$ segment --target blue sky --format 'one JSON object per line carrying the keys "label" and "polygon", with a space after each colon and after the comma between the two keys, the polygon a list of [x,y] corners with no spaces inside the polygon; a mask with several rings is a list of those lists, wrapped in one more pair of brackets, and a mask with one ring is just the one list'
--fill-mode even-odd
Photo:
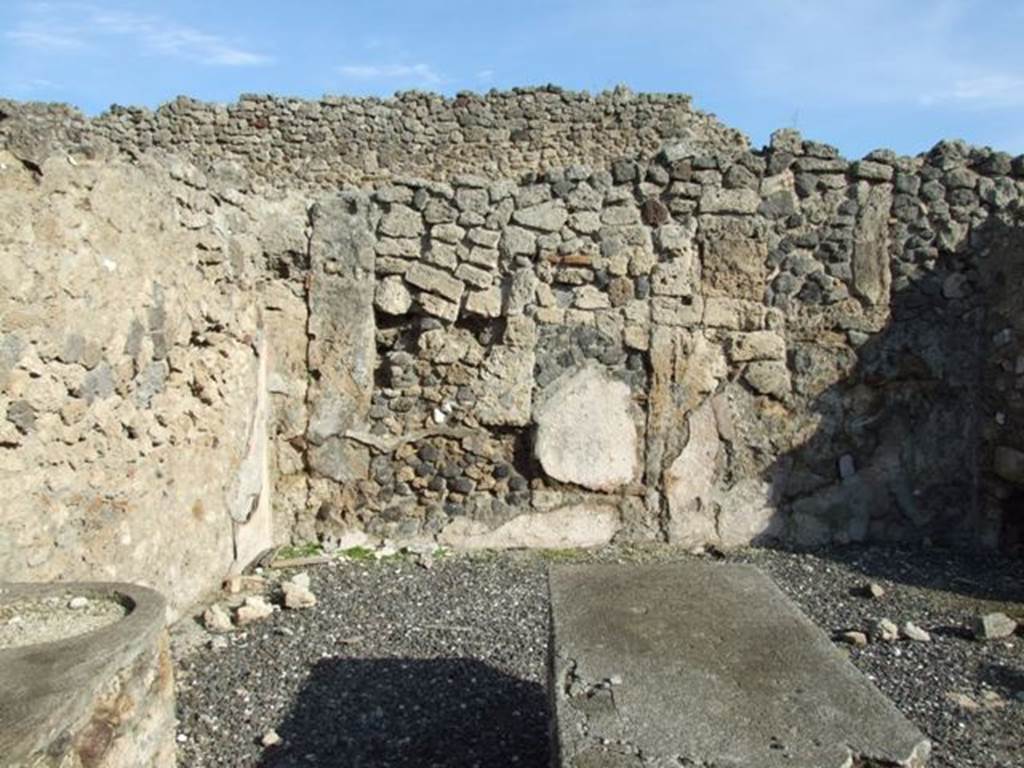
{"label": "blue sky", "polygon": [[808,137],[835,143],[851,158],[883,145],[910,154],[926,150],[944,136],[1024,154],[1024,0],[574,0],[329,2],[325,0],[73,0],[0,0],[0,95],[21,99],[69,102],[94,115],[113,103],[155,106],[182,93],[209,101],[233,101],[242,91],[318,98],[322,93],[389,96],[398,90],[417,89],[446,93],[548,83],[595,92],[624,84],[638,91],[679,91],[693,94],[696,106],[745,131],[759,147],[776,127],[797,127]]}

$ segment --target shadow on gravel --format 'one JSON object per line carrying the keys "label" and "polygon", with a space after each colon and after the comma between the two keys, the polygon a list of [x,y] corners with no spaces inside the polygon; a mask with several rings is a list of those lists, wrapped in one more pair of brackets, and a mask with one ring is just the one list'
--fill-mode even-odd
{"label": "shadow on gravel", "polygon": [[[878,580],[949,594],[953,603],[958,596],[965,605],[973,601],[978,603],[977,609],[1001,610],[1016,616],[1024,611],[1024,558],[992,552],[906,545],[867,544],[808,550],[864,574],[865,581]],[[794,548],[775,547],[787,551],[802,551]]]}
{"label": "shadow on gravel", "polygon": [[989,663],[982,669],[981,680],[1005,697],[1013,696],[1024,690],[1024,668],[1000,663]]}
{"label": "shadow on gravel", "polygon": [[548,732],[549,710],[545,690],[538,684],[514,678],[474,659],[338,659],[323,659],[315,665],[300,692],[296,704],[277,728],[282,744],[264,750],[258,768],[337,766],[360,768],[402,766],[457,768],[475,766],[514,765],[526,768],[546,768],[549,760]]}
{"label": "shadow on gravel", "polygon": [[938,626],[930,626],[929,631],[932,635],[940,637],[945,637],[958,640],[969,641],[973,639],[973,635],[971,631],[964,626],[946,625],[940,625]]}

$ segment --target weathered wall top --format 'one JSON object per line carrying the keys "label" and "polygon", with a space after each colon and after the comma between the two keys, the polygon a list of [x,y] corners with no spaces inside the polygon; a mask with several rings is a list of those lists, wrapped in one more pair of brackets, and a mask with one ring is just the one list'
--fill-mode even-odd
{"label": "weathered wall top", "polygon": [[596,95],[548,86],[484,94],[462,93],[451,99],[435,94],[410,91],[388,99],[329,96],[317,101],[243,94],[235,104],[212,104],[181,97],[155,110],[116,106],[92,120],[64,104],[21,104],[0,99],[0,143],[17,147],[36,162],[47,153],[47,145],[96,150],[109,145],[130,156],[153,147],[187,155],[200,166],[231,160],[276,187],[333,187],[340,183],[359,184],[404,173],[444,179],[455,172],[510,176],[579,164],[600,166],[615,158],[654,152],[665,140],[687,138],[712,150],[741,151],[749,144],[742,134],[692,107],[690,97],[682,94],[634,94],[623,87]]}

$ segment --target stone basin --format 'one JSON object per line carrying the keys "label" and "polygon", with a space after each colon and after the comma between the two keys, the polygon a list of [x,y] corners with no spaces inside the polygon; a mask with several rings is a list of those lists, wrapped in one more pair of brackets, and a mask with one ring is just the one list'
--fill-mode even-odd
{"label": "stone basin", "polygon": [[156,590],[124,583],[69,583],[0,584],[0,606],[48,606],[71,595],[99,603],[122,605],[124,615],[86,624],[99,627],[80,631],[72,625],[45,635],[57,639],[0,649],[0,751],[5,765],[44,768],[69,766],[75,768],[169,768],[175,764],[173,673],[165,625],[166,601]]}

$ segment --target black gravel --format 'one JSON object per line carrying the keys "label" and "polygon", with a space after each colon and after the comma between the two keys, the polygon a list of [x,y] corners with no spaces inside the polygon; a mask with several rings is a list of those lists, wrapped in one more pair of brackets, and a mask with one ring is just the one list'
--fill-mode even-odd
{"label": "black gravel", "polygon": [[[265,621],[230,635],[224,650],[189,646],[178,629],[179,765],[184,766],[354,766],[547,766],[549,711],[545,683],[548,624],[545,571],[549,561],[636,561],[689,557],[664,546],[590,552],[447,557],[426,570],[410,560],[335,564],[308,569],[319,604],[307,611],[278,613]],[[874,619],[911,620],[932,634],[931,643],[874,643],[863,649],[849,648],[850,659],[934,741],[932,767],[956,768],[1024,766],[1024,638],[981,643],[966,631],[975,615],[999,609],[1020,619],[1024,613],[1024,560],[926,550],[853,548],[814,554],[752,549],[726,559],[756,563],[827,632],[867,629]],[[861,589],[871,580],[887,590],[881,599],[865,598]],[[282,743],[265,749],[260,739],[273,728]]]}
{"label": "black gravel", "polygon": [[[544,686],[548,624],[544,572],[539,561],[521,562],[506,558],[440,558],[429,571],[410,561],[323,566],[308,570],[318,603],[313,609],[281,613],[230,637],[230,646],[222,651],[201,650],[181,659],[178,672],[179,756],[181,766],[354,766],[440,766],[547,765],[548,706]],[[282,739],[279,745],[263,749],[259,740],[272,727]]]}

